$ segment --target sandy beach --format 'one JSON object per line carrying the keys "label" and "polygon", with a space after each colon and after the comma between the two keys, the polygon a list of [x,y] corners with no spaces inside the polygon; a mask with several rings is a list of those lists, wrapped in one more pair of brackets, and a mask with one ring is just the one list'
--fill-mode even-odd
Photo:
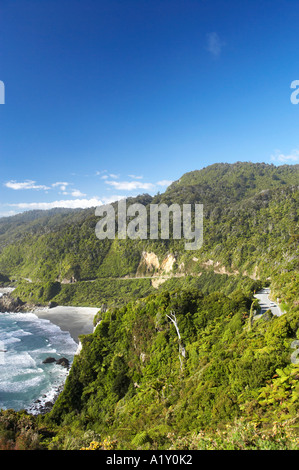
{"label": "sandy beach", "polygon": [[[78,336],[82,334],[89,334],[93,332],[93,321],[94,317],[100,308],[65,306],[58,306],[51,308],[46,307],[36,308],[32,310],[34,314],[43,319],[46,319],[58,326],[64,331],[68,331],[76,343],[79,343]],[[11,293],[14,289],[10,287],[0,287],[0,296]]]}
{"label": "sandy beach", "polygon": [[89,334],[93,332],[93,321],[94,317],[99,310],[99,308],[80,307],[64,306],[59,306],[51,308],[42,308],[39,310],[34,310],[34,314],[43,319],[46,319],[58,326],[64,331],[68,331],[76,343],[79,343],[78,336],[82,334]]}

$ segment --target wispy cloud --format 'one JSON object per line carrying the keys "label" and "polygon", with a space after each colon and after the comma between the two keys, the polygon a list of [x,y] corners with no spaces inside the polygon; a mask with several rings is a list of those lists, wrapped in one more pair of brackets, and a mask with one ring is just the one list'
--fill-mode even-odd
{"label": "wispy cloud", "polygon": [[299,150],[294,150],[289,154],[284,154],[279,150],[277,150],[274,155],[271,156],[271,160],[274,161],[284,163],[290,163],[295,162],[293,163],[299,162]]}
{"label": "wispy cloud", "polygon": [[112,186],[118,190],[124,190],[128,191],[139,190],[153,190],[158,186],[168,186],[174,181],[168,180],[161,180],[155,183],[141,182],[140,180],[128,181],[114,181],[106,180],[105,183],[111,186]]}
{"label": "wispy cloud", "polygon": [[129,174],[128,176],[133,179],[143,179],[143,176],[138,176],[133,174]]}
{"label": "wispy cloud", "polygon": [[39,202],[25,203],[9,204],[10,207],[15,207],[22,210],[45,210],[55,208],[83,208],[94,207],[98,205],[102,205],[102,201],[97,198],[92,198],[90,199],[82,199],[62,200],[58,200],[50,202]]}
{"label": "wispy cloud", "polygon": [[0,217],[9,217],[14,215],[17,214],[17,211],[9,210],[11,211],[0,211]]}
{"label": "wispy cloud", "polygon": [[218,57],[220,55],[225,44],[226,43],[222,42],[219,36],[216,32],[212,32],[207,34],[207,49],[214,57]]}
{"label": "wispy cloud", "polygon": [[61,182],[63,181],[53,183],[49,186],[36,184],[36,182],[32,180],[27,180],[23,182],[19,182],[12,180],[5,183],[5,186],[11,189],[16,190],[44,190],[47,192],[56,188],[60,190],[63,195],[70,195],[77,198],[85,197],[86,194],[77,189],[75,189],[68,191],[68,187],[74,183],[65,182]]}
{"label": "wispy cloud", "polygon": [[156,184],[159,186],[168,186],[174,182],[170,180],[160,180],[162,181],[158,181]]}
{"label": "wispy cloud", "polygon": [[71,192],[71,195],[74,197],[85,197],[86,195],[87,194],[83,193],[79,190],[76,190],[75,188],[75,190]]}
{"label": "wispy cloud", "polygon": [[108,171],[106,170],[102,170],[100,171],[96,171],[96,176],[101,176],[101,179],[107,179],[109,177],[113,179],[118,179],[119,177],[119,175],[112,173],[108,173]]}
{"label": "wispy cloud", "polygon": [[14,190],[27,190],[31,189],[38,190],[47,190],[51,188],[49,187],[44,185],[40,185],[36,184],[36,181],[31,180],[27,180],[23,182],[18,182],[14,180],[12,180],[5,183],[3,184],[7,187]]}
{"label": "wispy cloud", "polygon": [[154,185],[151,183],[146,183],[138,181],[129,181],[131,182],[125,181],[110,181],[106,180],[105,183],[111,186],[112,186],[118,190],[124,190],[129,191],[138,189],[149,190],[153,189]]}
{"label": "wispy cloud", "polygon": [[72,183],[66,182],[56,182],[52,184],[52,187],[60,187],[58,188],[62,191],[65,191],[67,187],[68,186]]}
{"label": "wispy cloud", "polygon": [[58,200],[50,202],[40,202],[22,203],[8,204],[9,207],[14,207],[20,211],[29,210],[47,210],[55,208],[68,208],[72,209],[81,208],[83,209],[92,207],[96,207],[105,204],[109,204],[124,198],[126,196],[116,195],[112,195],[114,196],[99,198],[95,197],[88,199],[80,199]]}

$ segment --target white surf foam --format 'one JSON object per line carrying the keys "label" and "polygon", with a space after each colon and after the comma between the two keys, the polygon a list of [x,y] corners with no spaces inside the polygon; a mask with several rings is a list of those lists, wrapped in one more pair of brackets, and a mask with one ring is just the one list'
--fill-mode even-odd
{"label": "white surf foam", "polygon": [[44,407],[47,402],[53,401],[64,382],[69,371],[61,366],[54,363],[44,365],[43,360],[50,356],[57,358],[64,356],[71,362],[77,349],[77,345],[68,332],[61,331],[58,326],[53,324],[48,320],[40,319],[33,313],[5,313],[0,315],[0,340],[5,349],[2,355],[3,363],[0,363],[0,408],[27,409],[31,412],[38,413],[40,409]]}

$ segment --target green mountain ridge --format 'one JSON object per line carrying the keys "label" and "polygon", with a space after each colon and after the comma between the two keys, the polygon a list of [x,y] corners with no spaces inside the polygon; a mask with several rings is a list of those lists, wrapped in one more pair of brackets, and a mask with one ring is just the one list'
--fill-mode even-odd
{"label": "green mountain ridge", "polygon": [[[131,202],[141,202],[146,205],[165,203],[191,204],[200,203],[204,204],[204,246],[198,253],[184,253],[182,241],[170,240],[149,240],[137,242],[128,239],[123,242],[119,240],[104,240],[100,242],[95,235],[95,226],[98,220],[94,214],[94,209],[70,211],[26,213],[4,220],[0,218],[0,271],[7,275],[29,277],[35,280],[53,280],[70,276],[71,272],[80,264],[80,279],[93,279],[101,277],[135,275],[137,270],[143,251],[154,251],[158,257],[166,256],[170,252],[179,252],[178,263],[180,259],[202,256],[212,249],[228,269],[235,263],[237,268],[242,268],[240,260],[231,259],[237,250],[230,246],[230,257],[223,253],[229,237],[233,240],[244,237],[248,245],[249,240],[255,238],[253,247],[258,237],[256,231],[262,229],[263,235],[270,239],[268,232],[276,231],[271,225],[284,223],[283,229],[284,233],[275,233],[275,243],[290,237],[296,233],[298,218],[298,187],[295,183],[298,178],[298,165],[277,167],[273,165],[242,163],[230,164],[216,164],[199,171],[186,174],[177,182],[172,184],[163,194],[152,197],[145,195],[132,199]],[[283,204],[283,220],[276,219]],[[236,179],[230,182],[233,173]],[[249,233],[244,232],[244,223]],[[121,250],[125,256],[119,256]],[[243,184],[245,179],[249,184]],[[255,258],[253,253],[251,261]],[[43,267],[46,263],[47,269]]]}
{"label": "green mountain ridge", "polygon": [[189,172],[183,175],[179,180],[174,182],[167,188],[166,192],[171,192],[181,187],[200,185],[204,185],[212,187],[216,186],[227,189],[240,190],[242,195],[247,195],[251,194],[257,190],[272,189],[278,188],[282,185],[298,184],[298,171],[299,165],[282,165],[278,167],[272,164],[245,162],[237,162],[233,164],[223,163],[216,163],[202,169]]}

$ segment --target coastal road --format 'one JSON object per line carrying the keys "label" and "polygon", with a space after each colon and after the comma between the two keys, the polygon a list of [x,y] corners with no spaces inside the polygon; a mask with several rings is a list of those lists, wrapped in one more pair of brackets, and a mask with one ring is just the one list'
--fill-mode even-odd
{"label": "coastal road", "polygon": [[274,316],[281,316],[283,313],[277,304],[269,299],[270,289],[268,288],[263,288],[254,295],[254,297],[258,299],[261,309],[261,314],[265,313],[269,308]]}

